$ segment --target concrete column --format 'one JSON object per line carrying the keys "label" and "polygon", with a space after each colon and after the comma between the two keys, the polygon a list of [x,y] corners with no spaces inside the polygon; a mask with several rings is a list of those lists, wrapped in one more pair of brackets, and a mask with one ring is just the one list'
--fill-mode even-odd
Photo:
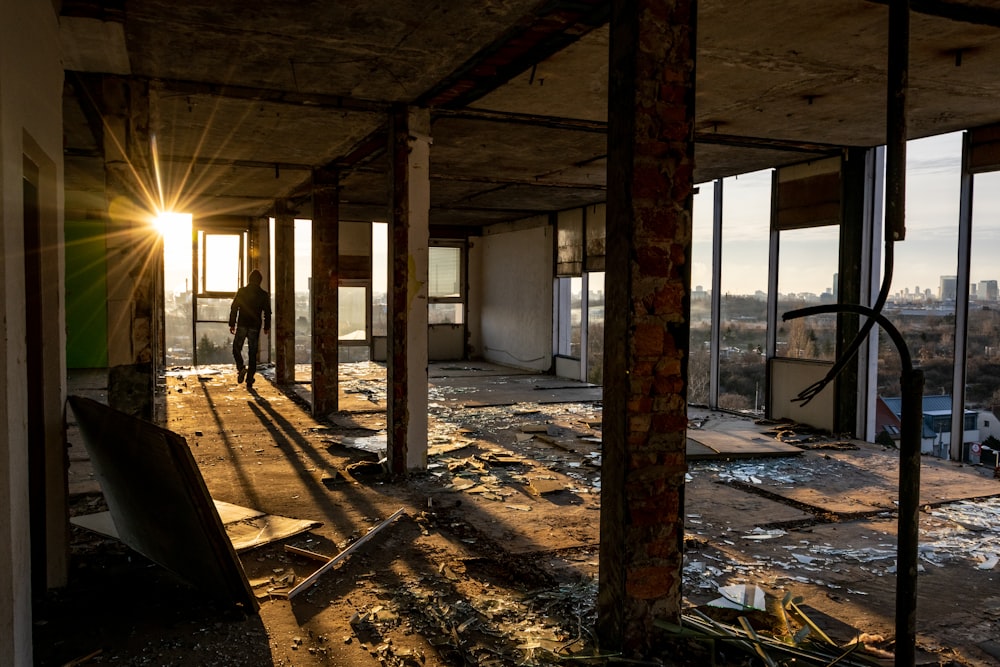
{"label": "concrete column", "polygon": [[153,390],[154,356],[156,329],[156,271],[162,269],[162,242],[150,224],[151,206],[138,199],[149,160],[148,125],[148,90],[142,83],[107,77],[102,88],[105,124],[104,153],[108,214],[107,256],[108,286],[109,404],[119,410],[147,420],[154,420]]}
{"label": "concrete column", "polygon": [[392,199],[389,230],[390,281],[388,311],[388,394],[387,417],[389,436],[387,457],[390,473],[398,475],[412,469],[425,469],[427,464],[427,420],[428,346],[427,286],[430,190],[429,178],[430,122],[429,110],[399,106],[393,109],[390,124],[390,170]]}
{"label": "concrete column", "polygon": [[313,172],[312,272],[312,415],[324,416],[338,409],[338,349],[339,329],[338,294],[339,272],[339,197],[338,174],[320,170]]}
{"label": "concrete column", "polygon": [[284,200],[276,200],[275,205],[274,292],[274,306],[272,330],[276,359],[276,379],[279,384],[292,384],[295,380],[295,334],[294,229],[294,216]]}
{"label": "concrete column", "polygon": [[683,499],[687,416],[686,393],[689,335],[690,266],[692,233],[695,18],[695,0],[616,0],[612,4],[610,51],[608,193],[604,406],[598,634],[603,650],[620,651],[628,658],[654,657],[664,634],[653,627],[654,619],[677,620],[680,614],[683,534]]}
{"label": "concrete column", "polygon": [[[862,278],[864,274],[861,266],[865,261],[866,237],[867,182],[868,172],[867,149],[852,148],[848,150],[841,164],[841,196],[842,206],[839,233],[840,254],[838,268],[837,302],[841,304],[861,304],[863,291]],[[859,369],[857,364],[848,364],[835,380],[835,401],[834,430],[838,433],[849,433],[855,437],[864,437],[856,431],[858,420],[858,392],[863,389],[859,385]],[[858,314],[838,313],[837,320],[836,358],[839,359],[860,331],[860,320]],[[865,354],[867,350],[862,348],[861,353]]]}

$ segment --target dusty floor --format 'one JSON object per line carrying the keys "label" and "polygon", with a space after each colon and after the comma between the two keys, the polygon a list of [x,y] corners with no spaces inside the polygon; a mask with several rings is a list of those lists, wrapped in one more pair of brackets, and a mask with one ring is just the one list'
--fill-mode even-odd
{"label": "dusty floor", "polygon": [[[209,598],[117,542],[73,526],[71,585],[36,602],[36,663],[42,665],[534,665],[592,654],[598,551],[601,408],[595,388],[537,376],[504,376],[487,367],[439,366],[432,372],[429,470],[403,483],[389,483],[371,472],[369,449],[384,446],[384,376],[370,364],[344,366],[342,411],[319,423],[308,414],[299,395],[287,396],[262,378],[250,394],[227,368],[175,373],[167,378],[166,427],[186,438],[213,498],[279,515],[321,521],[321,528],[240,554],[247,577],[261,601],[260,615],[248,615]],[[691,436],[707,442],[738,436],[747,442],[747,454],[786,439],[797,442],[796,456],[692,459],[686,493],[685,599],[693,607],[717,599],[721,585],[751,584],[780,599],[787,593],[803,597],[802,609],[840,645],[867,633],[872,650],[893,650],[895,453],[877,446],[822,438],[729,415],[693,410]],[[996,557],[1000,554],[1000,483],[991,470],[924,459],[918,620],[920,664],[986,666],[1000,662]],[[288,544],[332,557],[402,507],[406,512],[291,602],[280,594],[316,570],[318,562],[285,551]],[[87,514],[105,508],[78,444],[72,450],[73,514]],[[701,645],[679,644],[661,664],[709,665]],[[726,649],[717,664],[750,664],[743,655]],[[100,397],[100,382],[82,389]],[[604,657],[583,664],[611,663]]]}

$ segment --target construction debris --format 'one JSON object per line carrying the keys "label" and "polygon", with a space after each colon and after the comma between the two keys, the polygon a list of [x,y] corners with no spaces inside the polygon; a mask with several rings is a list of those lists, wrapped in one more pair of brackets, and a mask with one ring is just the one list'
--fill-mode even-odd
{"label": "construction debris", "polygon": [[[400,508],[380,524],[372,529],[364,536],[355,541],[347,548],[334,557],[327,559],[325,563],[312,574],[286,593],[275,593],[276,595],[290,599],[297,595],[314,584],[321,575],[348,557],[357,549],[402,515],[404,514],[406,508]],[[302,550],[286,545],[286,549],[302,555]],[[317,554],[307,553],[310,558],[323,558]]]}

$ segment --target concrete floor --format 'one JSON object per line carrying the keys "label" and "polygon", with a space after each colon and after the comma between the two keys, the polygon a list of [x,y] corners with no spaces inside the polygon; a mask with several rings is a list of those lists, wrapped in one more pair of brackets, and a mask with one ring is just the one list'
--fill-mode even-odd
{"label": "concrete floor", "polygon": [[[359,465],[384,443],[384,369],[376,364],[342,365],[341,410],[321,424],[302,410],[309,386],[301,383],[290,397],[262,380],[253,395],[237,385],[231,367],[206,368],[167,377],[166,427],[186,437],[213,498],[277,514],[322,522],[324,526],[287,542],[331,555],[402,506],[409,516],[298,601],[280,599],[281,575],[307,576],[317,565],[287,558],[278,544],[244,553],[240,558],[263,603],[259,619],[239,626],[258,658],[248,664],[372,664],[389,639],[396,665],[418,653],[426,664],[456,664],[494,652],[524,660],[526,644],[573,653],[588,642],[567,645],[567,628],[592,621],[597,572],[601,411],[599,388],[477,364],[438,365],[431,369],[429,471],[400,484],[364,476]],[[717,599],[721,585],[752,584],[779,598],[786,593],[803,596],[814,619],[840,643],[867,632],[873,647],[891,650],[894,602],[895,452],[875,445],[837,440],[793,425],[756,423],[745,417],[692,409],[689,433],[691,462],[686,490],[685,599],[693,606]],[[998,648],[992,641],[1000,611],[990,553],[1000,554],[1000,532],[992,518],[1000,487],[991,470],[925,458],[922,474],[922,565],[918,630],[923,664],[994,665]],[[175,633],[143,627],[139,649],[189,656],[192,646]],[[71,487],[81,507],[92,505],[94,483],[73,444]],[[102,635],[105,659],[134,658],[136,643]],[[232,640],[233,625],[217,620],[217,630],[198,637],[202,648]],[[555,621],[540,625],[532,610],[540,594],[548,597]],[[80,375],[75,390],[101,396],[100,376]],[[391,622],[369,616],[365,631],[348,620],[378,608],[396,619]],[[468,623],[471,633],[457,641],[441,635],[440,628]],[[103,543],[75,557],[88,564],[110,547]],[[136,637],[138,620],[130,617],[127,635]],[[437,628],[416,618],[444,618]]]}

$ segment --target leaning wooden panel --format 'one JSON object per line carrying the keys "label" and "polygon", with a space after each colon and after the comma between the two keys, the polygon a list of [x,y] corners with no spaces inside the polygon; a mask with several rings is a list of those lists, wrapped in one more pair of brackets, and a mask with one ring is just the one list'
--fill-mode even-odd
{"label": "leaning wooden panel", "polygon": [[207,593],[242,605],[248,610],[257,611],[258,604],[185,439],[177,434],[83,397],[71,396],[68,401],[74,412],[120,539],[131,548]]}

